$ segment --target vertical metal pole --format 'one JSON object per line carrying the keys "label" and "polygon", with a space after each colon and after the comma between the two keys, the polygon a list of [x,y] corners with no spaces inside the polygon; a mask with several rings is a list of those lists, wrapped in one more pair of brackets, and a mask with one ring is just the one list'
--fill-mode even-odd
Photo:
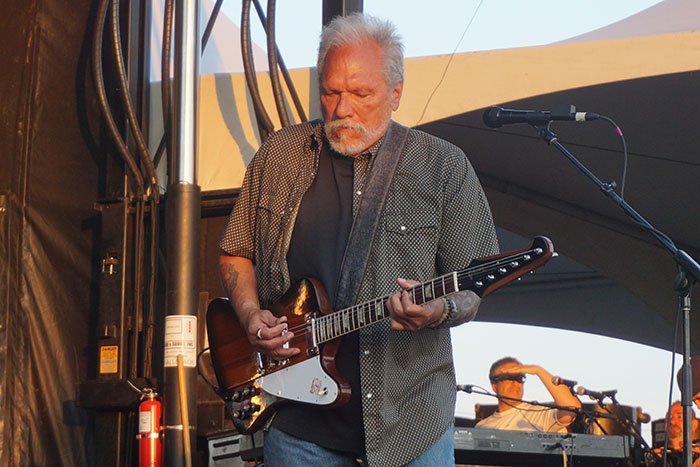
{"label": "vertical metal pole", "polygon": [[322,9],[322,24],[326,25],[336,16],[346,16],[354,12],[363,12],[363,0],[323,0]]}
{"label": "vertical metal pole", "polygon": [[689,467],[693,465],[692,438],[692,407],[693,403],[692,398],[692,369],[690,361],[690,309],[690,290],[688,289],[679,293],[678,302],[682,315],[683,337],[682,343],[683,347],[683,361],[681,382],[682,386],[681,388],[683,415],[683,467]]}
{"label": "vertical metal pole", "polygon": [[[192,466],[192,453],[196,453],[196,426],[183,426],[183,410],[187,410],[187,419],[192,422],[196,420],[196,384],[197,320],[196,313],[198,284],[197,275],[199,264],[199,228],[201,204],[201,189],[196,183],[197,108],[199,44],[198,18],[199,0],[175,0],[175,18],[173,130],[173,154],[175,171],[171,174],[167,194],[166,214],[167,260],[167,283],[165,337],[165,395],[165,441],[164,464],[170,466]],[[177,356],[181,354],[185,372],[184,385],[178,384]],[[183,440],[183,430],[189,430],[190,446],[185,446]],[[180,404],[181,391],[185,391],[186,403]]]}

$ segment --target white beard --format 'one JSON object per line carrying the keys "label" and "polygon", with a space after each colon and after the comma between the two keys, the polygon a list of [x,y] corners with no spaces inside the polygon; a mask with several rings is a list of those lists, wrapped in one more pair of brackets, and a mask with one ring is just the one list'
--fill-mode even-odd
{"label": "white beard", "polygon": [[[379,127],[371,131],[363,125],[348,119],[341,119],[332,121],[324,125],[324,131],[332,149],[342,155],[352,157],[357,155],[368,148],[372,143],[379,139],[386,130],[387,126]],[[343,134],[336,131],[341,128],[345,128],[353,130],[359,134],[360,138],[354,142],[347,141],[347,137]]]}

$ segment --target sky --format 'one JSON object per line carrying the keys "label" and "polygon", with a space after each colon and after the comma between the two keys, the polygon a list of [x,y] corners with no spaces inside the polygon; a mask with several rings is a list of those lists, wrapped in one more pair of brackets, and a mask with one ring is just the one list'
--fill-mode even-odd
{"label": "sky", "polygon": [[[434,0],[427,2],[412,0],[364,0],[364,12],[390,20],[395,23],[404,40],[407,57],[540,45],[556,42],[593,30],[622,19],[657,4],[660,0]],[[277,43],[288,68],[306,67],[315,64],[315,53],[322,22],[321,11],[322,0],[277,1],[276,18]],[[226,0],[221,9],[236,25],[240,24],[241,0]],[[254,41],[264,49],[265,35],[255,15],[252,32]]]}
{"label": "sky", "polygon": [[[555,375],[575,380],[587,388],[599,391],[617,388],[619,402],[624,405],[639,406],[654,419],[662,418],[666,410],[671,379],[672,353],[655,348],[611,338],[575,332],[515,325],[473,322],[452,330],[458,384],[476,384],[489,390],[488,369],[492,362],[504,356],[513,356],[528,364],[539,364]],[[657,4],[659,0],[435,0],[429,2],[389,0],[364,0],[364,12],[393,20],[404,39],[407,57],[548,44],[568,39],[618,21]],[[277,2],[277,43],[288,69],[314,65],[318,38],[321,27],[321,0],[289,0]],[[456,415],[472,418],[475,403],[492,404],[496,400],[485,396],[459,393]],[[540,382],[530,377],[525,386],[525,400],[551,401],[550,397]],[[222,11],[235,26],[240,24],[240,0],[229,0],[223,4]],[[254,16],[253,39],[264,50],[265,40],[259,23]],[[650,425],[644,425],[645,439],[650,443]],[[673,401],[680,397],[678,389],[673,388]],[[256,63],[259,70],[265,68],[265,63]],[[680,361],[676,355],[676,371]]]}

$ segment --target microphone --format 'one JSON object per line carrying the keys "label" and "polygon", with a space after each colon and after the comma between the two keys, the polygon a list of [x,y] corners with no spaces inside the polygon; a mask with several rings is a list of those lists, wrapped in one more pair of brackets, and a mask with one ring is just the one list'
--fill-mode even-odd
{"label": "microphone", "polygon": [[486,110],[483,115],[483,120],[486,126],[493,128],[498,128],[505,124],[526,123],[532,125],[542,125],[552,121],[575,121],[579,122],[595,120],[601,117],[599,114],[588,112],[576,112],[576,107],[572,105],[566,106],[566,105],[553,106],[551,111],[537,111],[527,110],[505,109],[500,107],[494,106]]}
{"label": "microphone", "polygon": [[558,376],[553,376],[552,379],[552,383],[555,385],[564,385],[570,387],[568,388],[573,388],[574,385],[575,387],[578,383],[577,381],[565,379]]}
{"label": "microphone", "polygon": [[474,385],[468,384],[463,385],[461,384],[457,384],[456,387],[457,391],[462,391],[468,393],[472,393]]}
{"label": "microphone", "polygon": [[581,385],[576,388],[576,393],[579,395],[587,395],[592,399],[596,399],[601,401],[607,397],[612,397],[618,392],[615,389],[606,391],[599,392],[587,389]]}

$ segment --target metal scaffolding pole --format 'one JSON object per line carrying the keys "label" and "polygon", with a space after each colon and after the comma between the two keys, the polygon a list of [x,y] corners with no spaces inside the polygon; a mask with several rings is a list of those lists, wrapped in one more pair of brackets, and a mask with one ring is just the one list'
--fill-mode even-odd
{"label": "metal scaffolding pole", "polygon": [[201,204],[201,189],[196,183],[197,110],[199,43],[198,18],[199,0],[175,0],[174,85],[172,147],[173,169],[169,182],[166,201],[167,277],[166,314],[164,349],[165,373],[164,393],[165,401],[165,444],[164,461],[167,466],[191,466],[196,447],[196,388],[197,318],[196,314],[197,274],[199,263],[199,227]]}

